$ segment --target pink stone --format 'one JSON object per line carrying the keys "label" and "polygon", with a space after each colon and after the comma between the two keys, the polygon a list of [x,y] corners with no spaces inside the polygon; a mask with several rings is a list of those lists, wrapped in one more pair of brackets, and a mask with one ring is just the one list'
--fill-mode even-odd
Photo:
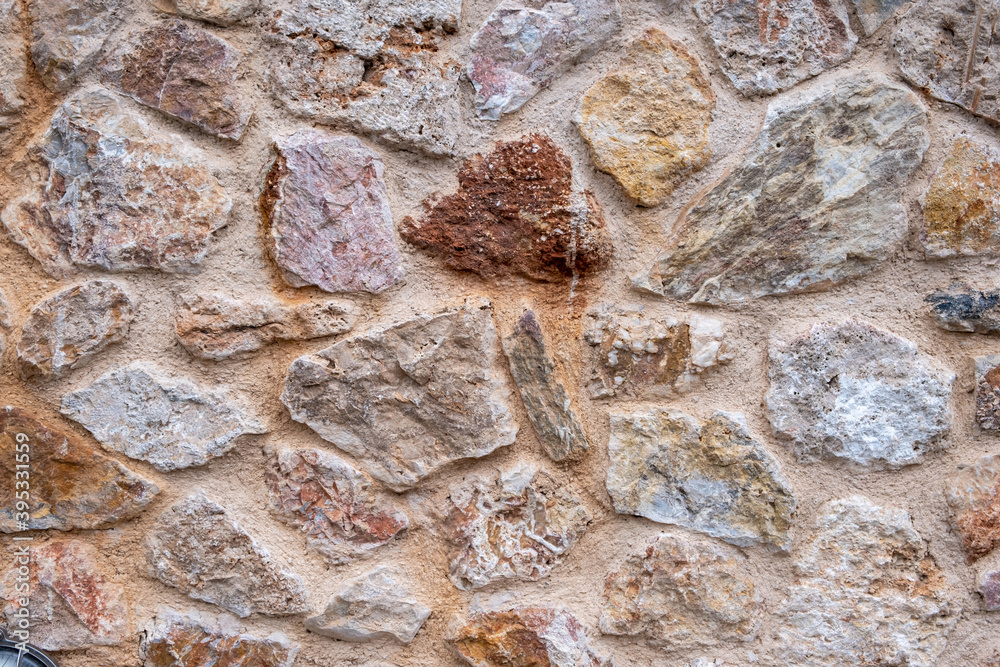
{"label": "pink stone", "polygon": [[1000,611],[1000,572],[994,571],[986,574],[979,590],[984,599],[987,611]]}

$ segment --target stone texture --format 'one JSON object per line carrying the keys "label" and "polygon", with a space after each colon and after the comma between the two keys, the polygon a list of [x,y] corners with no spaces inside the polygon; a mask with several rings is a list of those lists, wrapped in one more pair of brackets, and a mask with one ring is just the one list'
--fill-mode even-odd
{"label": "stone texture", "polygon": [[268,250],[286,282],[293,286],[315,285],[328,292],[382,292],[402,278],[401,257],[394,239],[391,213],[383,176],[384,166],[378,155],[355,138],[309,129],[274,141],[275,158],[266,175],[260,203]]}
{"label": "stone texture", "polygon": [[199,491],[186,498],[163,513],[146,537],[145,546],[151,576],[195,599],[217,605],[242,617],[252,614],[281,615],[302,613],[309,609],[307,590],[302,578],[278,564],[265,549],[233,520],[226,510]]}
{"label": "stone texture", "polygon": [[374,491],[369,478],[339,457],[319,449],[282,449],[269,451],[270,465],[264,473],[272,509],[280,519],[305,533],[309,548],[327,558],[333,564],[338,565],[373,556],[374,552],[403,534],[410,525],[407,516]]}
{"label": "stone texture", "polygon": [[500,350],[488,302],[472,301],[460,308],[420,316],[394,326],[347,338],[316,354],[300,357],[290,366],[281,398],[295,420],[306,424],[326,440],[358,458],[367,471],[396,491],[406,490],[437,469],[458,459],[483,457],[498,448],[513,443],[518,428],[511,415],[508,400],[510,389],[493,370]]}
{"label": "stone texture", "polygon": [[143,667],[292,667],[299,648],[288,641],[284,635],[276,633],[266,638],[240,633],[233,623],[195,614],[181,614],[171,609],[161,609],[142,635],[140,650]]}
{"label": "stone texture", "polygon": [[568,0],[556,3],[543,0],[502,0],[471,39],[471,59],[465,70],[475,89],[475,107],[480,117],[497,120],[504,114],[513,112],[577,63],[588,59],[600,50],[606,41],[621,30],[621,9],[617,0]]}
{"label": "stone texture", "polygon": [[975,398],[975,419],[980,428],[989,431],[1000,431],[1000,355],[993,354],[975,358],[976,391]]}
{"label": "stone texture", "polygon": [[979,588],[979,592],[983,597],[986,611],[1000,611],[1000,572],[993,571],[986,574]]}
{"label": "stone texture", "polygon": [[871,36],[894,15],[897,9],[908,2],[908,0],[853,0],[856,14],[862,26],[866,36]]}
{"label": "stone texture", "polygon": [[5,349],[6,343],[5,333],[9,331],[11,326],[10,311],[10,307],[2,290],[0,290],[0,355],[2,355]]}
{"label": "stone texture", "polygon": [[155,366],[146,362],[134,362],[128,366],[106,373],[86,388],[64,395],[61,408],[63,414],[86,427],[105,448],[150,463],[160,471],[170,471],[204,464],[213,458],[223,455],[234,447],[236,438],[247,433],[264,433],[265,429],[222,392],[206,390],[183,378],[170,378]]}
{"label": "stone texture", "polygon": [[778,664],[833,667],[848,665],[905,665],[927,667],[935,665],[962,610],[948,598],[945,580],[905,511],[877,507],[865,498],[856,496],[823,505],[814,537],[802,548],[795,563],[796,579],[775,618]]}
{"label": "stone texture", "polygon": [[448,57],[443,37],[458,31],[462,0],[439,0],[407,3],[374,1],[346,2],[339,0],[279,0],[268,6],[271,12],[265,21],[273,47],[270,74],[271,88],[277,100],[295,114],[362,134],[368,134],[388,144],[433,155],[452,155],[461,123],[458,96],[459,65]]}
{"label": "stone texture", "polygon": [[383,639],[392,639],[402,644],[410,644],[431,612],[429,608],[414,600],[399,577],[394,576],[390,568],[381,566],[361,576],[344,582],[333,596],[322,614],[306,619],[305,625],[312,632],[344,641],[357,642],[366,642]]}
{"label": "stone texture", "polygon": [[989,455],[981,458],[970,466],[961,468],[949,481],[946,492],[946,497],[952,516],[952,520],[961,538],[967,560],[970,564],[991,553],[1000,543],[1000,459],[1000,455]]}
{"label": "stone texture", "polygon": [[36,70],[43,83],[51,90],[57,92],[67,91],[98,59],[107,38],[119,23],[115,16],[122,4],[121,0],[27,0],[26,5],[30,28],[30,53]]}
{"label": "stone texture", "polygon": [[645,206],[654,206],[664,203],[683,180],[706,165],[711,157],[708,130],[715,104],[715,97],[709,81],[694,56],[682,45],[655,28],[650,28],[630,44],[626,55],[617,69],[604,76],[585,93],[574,121],[590,147],[595,166],[611,175],[631,198]]}
{"label": "stone texture", "polygon": [[750,575],[748,560],[734,549],[709,542],[683,540],[675,536],[663,535],[654,539],[644,552],[629,556],[619,569],[608,575],[605,583],[600,629],[605,634],[645,637],[659,644],[665,644],[673,648],[716,644],[729,641],[753,641],[760,626],[764,610],[762,597]]}
{"label": "stone texture", "polygon": [[925,300],[938,327],[950,331],[989,334],[1000,333],[1000,290],[995,289],[984,291],[976,289],[964,284],[954,284],[945,289],[936,291],[928,295]]}
{"label": "stone texture", "polygon": [[235,357],[242,357],[259,350],[276,341],[293,340],[306,340],[345,333],[353,327],[359,309],[349,302],[332,302],[286,304],[272,299],[253,299],[239,300],[214,293],[201,293],[183,297],[177,313],[176,330],[178,341],[193,356],[217,361]]}
{"label": "stone texture", "polygon": [[534,429],[549,457],[556,461],[579,459],[589,450],[589,440],[571,405],[571,399],[564,386],[555,376],[554,364],[546,349],[540,325],[531,310],[526,310],[518,321],[512,334],[503,339],[503,348],[508,360],[511,374],[516,383]]}
{"label": "stone texture", "polygon": [[24,96],[27,77],[27,51],[22,29],[22,13],[19,2],[15,0],[0,0],[0,32],[4,37],[0,44],[0,137],[14,125],[25,104]]}
{"label": "stone texture", "polygon": [[102,81],[110,87],[147,106],[157,109],[168,116],[185,121],[215,136],[239,141],[252,117],[253,105],[239,90],[236,84],[239,77],[240,52],[224,40],[208,32],[188,25],[178,20],[173,20],[133,33],[101,63]]}
{"label": "stone texture", "polygon": [[29,147],[25,167],[30,170],[30,178],[25,178],[19,194],[10,196],[0,218],[14,241],[25,247],[50,275],[61,279],[75,273],[75,265],[118,272],[153,269],[169,272],[194,272],[207,252],[212,234],[227,223],[232,201],[192,147],[174,135],[155,134],[137,115],[127,111],[113,95],[101,90],[87,90],[66,101],[53,115],[48,131]]}
{"label": "stone texture", "polygon": [[822,290],[872,271],[895,251],[908,233],[906,212],[900,198],[911,174],[917,169],[929,144],[926,111],[915,95],[880,75],[864,73],[837,80],[807,96],[789,95],[771,103],[761,133],[740,162],[715,187],[683,214],[667,248],[663,250],[651,268],[633,281],[639,289],[694,303],[731,304],[763,296]]}
{"label": "stone texture", "polygon": [[556,281],[601,269],[607,264],[611,251],[610,242],[605,232],[603,214],[591,192],[580,189],[574,181],[569,157],[546,136],[530,135],[519,140],[496,144],[494,150],[485,156],[477,155],[464,163],[458,174],[459,187],[456,193],[442,198],[430,208],[420,222],[408,217],[401,222],[400,234],[404,240],[420,248],[443,257],[449,268],[474,272],[486,278],[515,273],[540,281]]}
{"label": "stone texture", "polygon": [[942,439],[950,429],[949,401],[954,374],[934,367],[918,350],[914,343],[861,321],[815,324],[808,333],[785,344],[773,343],[770,350],[770,388],[767,399],[770,420],[777,436],[790,442],[800,461],[808,462],[835,457],[866,466],[880,461],[893,467],[918,463],[925,453],[943,448]]}
{"label": "stone texture", "polygon": [[161,0],[155,3],[156,7],[162,11],[222,26],[229,26],[242,23],[258,11],[260,4],[259,0]]}
{"label": "stone texture", "polygon": [[450,565],[450,579],[460,589],[469,590],[507,579],[536,581],[547,577],[583,535],[591,518],[581,501],[547,474],[528,466],[521,466],[499,474],[495,480],[477,478],[450,491],[450,507],[444,521]]}
{"label": "stone texture", "polygon": [[[24,464],[26,453],[29,466],[29,496],[26,509],[18,510],[15,485],[11,483],[0,484],[0,532],[9,533],[30,530],[102,529],[139,515],[159,491],[157,485],[139,476],[72,435],[51,428],[24,410],[7,406],[0,409],[0,454],[6,478],[14,481],[18,463]],[[17,515],[26,511],[27,518]]]}
{"label": "stone texture", "polygon": [[657,522],[676,525],[702,532],[739,546],[767,544],[787,550],[791,544],[790,524],[797,503],[778,463],[748,431],[743,415],[716,412],[706,421],[672,410],[653,409],[633,414],[611,414],[610,465],[607,475],[607,488],[617,512],[645,517]]}
{"label": "stone texture", "polygon": [[93,280],[63,290],[33,307],[23,327],[17,346],[17,352],[22,374],[27,377],[39,377],[46,380],[62,377],[70,370],[81,366],[110,345],[123,339],[128,333],[130,325],[135,316],[135,309],[129,294],[114,282]]}

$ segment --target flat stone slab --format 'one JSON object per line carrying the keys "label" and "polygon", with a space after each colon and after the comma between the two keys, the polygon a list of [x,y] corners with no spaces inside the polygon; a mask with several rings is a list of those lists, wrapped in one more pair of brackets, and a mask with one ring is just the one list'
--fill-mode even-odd
{"label": "flat stone slab", "polygon": [[1000,456],[991,455],[980,458],[972,465],[960,468],[950,479],[946,491],[946,499],[952,515],[952,522],[959,534],[969,565],[993,552],[1000,543]]}
{"label": "flat stone slab", "polygon": [[292,667],[299,649],[279,632],[263,638],[240,632],[235,623],[205,615],[192,613],[182,614],[171,609],[160,609],[143,633],[139,651],[144,667]]}
{"label": "flat stone slab", "polygon": [[1000,289],[980,290],[964,284],[954,284],[945,289],[936,291],[926,296],[925,301],[929,306],[936,325],[940,328],[950,331],[986,334],[1000,333]]}
{"label": "flat stone slab", "polygon": [[119,0],[28,0],[25,5],[29,22],[29,50],[35,69],[44,85],[54,92],[64,92],[70,89],[81,75],[97,62],[107,38],[118,25],[116,14],[123,3]]}

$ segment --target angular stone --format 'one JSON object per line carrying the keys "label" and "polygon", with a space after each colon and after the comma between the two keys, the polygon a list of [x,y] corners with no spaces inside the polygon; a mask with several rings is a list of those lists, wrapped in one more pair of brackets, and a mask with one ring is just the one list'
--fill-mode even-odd
{"label": "angular stone", "polygon": [[887,21],[894,15],[896,10],[909,0],[853,0],[856,14],[863,28],[865,36],[871,36]]}
{"label": "angular stone", "polygon": [[568,0],[558,3],[541,0],[502,0],[471,40],[471,59],[466,68],[466,73],[476,89],[475,106],[480,117],[496,120],[503,114],[513,112],[574,65],[588,59],[599,51],[607,40],[621,30],[621,9],[617,0]]}
{"label": "angular stone", "polygon": [[223,507],[212,501],[199,491],[165,511],[147,536],[145,545],[151,576],[195,599],[217,605],[242,617],[252,614],[281,615],[302,613],[309,609],[307,589],[302,578],[278,564],[264,548],[232,519]]}
{"label": "angular stone", "polygon": [[154,4],[162,11],[223,26],[229,26],[243,22],[259,10],[259,0],[160,0]]}
{"label": "angular stone", "polygon": [[967,560],[970,564],[992,552],[1000,543],[1000,455],[984,456],[970,466],[962,468],[950,479],[945,496],[952,515],[952,520],[961,537]]}
{"label": "angular stone", "polygon": [[993,571],[987,573],[980,584],[979,593],[983,596],[985,607],[987,611],[1000,611],[1000,572]]}
{"label": "angular stone", "polygon": [[591,149],[595,166],[613,177],[629,196],[645,207],[663,204],[682,181],[706,165],[711,157],[708,130],[716,100],[710,83],[695,57],[657,28],[650,28],[631,44],[618,69],[604,76],[585,93],[574,121]]}
{"label": "angular stone", "polygon": [[176,19],[133,33],[101,62],[102,81],[108,86],[147,106],[157,109],[168,116],[185,121],[215,136],[238,141],[242,137],[253,112],[253,104],[241,94],[237,86],[241,53],[226,41],[208,32],[188,25]]}
{"label": "angular stone", "polygon": [[[45,650],[54,651],[83,649],[91,647],[116,645],[125,640],[129,629],[129,612],[125,602],[124,587],[110,580],[99,563],[97,549],[81,540],[54,540],[43,543],[30,545],[30,557],[11,557],[11,564],[2,583],[4,602],[4,619],[8,628],[18,627],[18,611],[27,606],[30,620],[30,643]],[[18,569],[25,565],[29,571],[28,582],[24,581]],[[29,591],[23,590],[24,583],[28,583]]]}
{"label": "angular stone", "polygon": [[931,313],[938,327],[950,331],[989,334],[1000,333],[1000,290],[981,291],[964,284],[953,284],[949,288],[931,293],[924,299],[930,306]]}
{"label": "angular stone", "polygon": [[341,458],[319,449],[280,449],[270,452],[271,466],[264,472],[272,509],[285,522],[306,533],[308,548],[326,557],[332,564],[339,565],[374,555],[375,551],[403,534],[410,524],[407,516],[371,489],[372,481]]}
{"label": "angular stone", "polygon": [[975,400],[975,419],[980,428],[989,431],[1000,431],[1000,355],[993,354],[975,358],[976,393]]}
{"label": "angular stone", "polygon": [[750,575],[748,560],[734,549],[709,542],[683,540],[667,534],[654,539],[643,553],[631,555],[619,569],[607,576],[599,628],[605,634],[643,637],[674,647],[713,645],[731,641],[753,641],[760,626],[764,611],[762,597]]}
{"label": "angular stone", "polygon": [[299,358],[290,366],[281,398],[295,420],[306,424],[323,438],[356,457],[368,472],[397,492],[408,489],[440,467],[458,459],[483,457],[496,449],[513,443],[518,429],[511,415],[508,400],[510,389],[493,368],[500,352],[488,302],[472,301],[463,307],[417,318],[387,328],[348,338],[318,353]]}
{"label": "angular stone", "polygon": [[511,374],[515,381],[535,431],[549,457],[556,461],[580,459],[589,448],[589,442],[581,424],[571,406],[571,399],[564,386],[554,375],[554,364],[546,350],[541,328],[532,311],[528,309],[520,318],[512,334],[503,340],[503,348],[508,360]]}
{"label": "angular stone", "polygon": [[681,217],[669,246],[663,250],[651,268],[633,281],[639,289],[694,303],[730,304],[763,296],[816,291],[871,272],[894,252],[909,232],[905,208],[900,200],[910,175],[917,169],[929,144],[926,111],[915,95],[878,74],[862,73],[838,80],[808,96],[791,95],[772,102],[757,139],[737,166]]}
{"label": "angular stone", "polygon": [[27,0],[26,5],[30,28],[30,52],[37,72],[43,83],[51,90],[57,92],[67,91],[85,71],[97,61],[107,38],[119,23],[115,16],[122,4],[121,0]]}
{"label": "angular stone", "polygon": [[277,632],[266,638],[240,633],[234,624],[202,615],[188,614],[184,615],[169,609],[160,611],[149,627],[141,634],[140,655],[144,667],[292,667],[299,649],[282,634]]}
{"label": "angular stone", "polygon": [[357,314],[357,308],[349,302],[332,302],[291,304],[287,305],[270,299],[237,300],[215,293],[203,293],[182,298],[176,321],[176,332],[178,340],[185,349],[195,357],[217,361],[246,355],[259,350],[274,342],[284,340],[306,340],[345,333],[353,327]]}
{"label": "angular stone", "polygon": [[381,566],[361,576],[344,582],[331,599],[323,613],[305,620],[305,626],[313,632],[340,640],[354,642],[366,642],[383,639],[393,639],[402,644],[410,644],[431,612],[429,608],[414,600],[388,567]]}
{"label": "angular stone", "polygon": [[156,135],[139,117],[123,108],[115,97],[103,90],[88,90],[70,99],[54,114],[48,132],[28,149],[26,165],[31,174],[18,193],[9,198],[0,218],[13,239],[39,261],[46,272],[60,279],[73,274],[75,265],[112,271],[155,269],[168,272],[194,272],[206,254],[212,234],[226,224],[232,202],[195,150],[175,135]]}
{"label": "angular stone", "polygon": [[443,257],[449,268],[474,272],[486,278],[515,273],[540,281],[556,281],[603,268],[608,262],[611,251],[610,241],[605,231],[603,214],[591,192],[580,189],[574,181],[569,157],[546,136],[530,135],[516,141],[497,143],[493,151],[486,156],[478,155],[465,162],[458,174],[459,187],[456,193],[440,199],[419,222],[407,216],[401,223],[400,234],[404,240],[420,248]]}
{"label": "angular stone", "polygon": [[448,57],[442,37],[457,32],[462,0],[436,0],[432,2],[343,2],[339,0],[279,0],[270,5],[271,13],[266,21],[273,50],[270,73],[271,90],[279,102],[297,115],[375,137],[388,144],[434,155],[452,155],[460,124],[458,91],[459,65]]}
{"label": "angular stone", "polygon": [[24,91],[27,80],[27,52],[22,30],[21,19],[22,15],[19,2],[15,0],[0,0],[0,32],[4,37],[0,44],[0,136],[15,123],[19,114],[24,106]]}
{"label": "angular stone", "polygon": [[135,313],[134,306],[127,292],[115,282],[92,280],[64,290],[36,305],[23,326],[17,349],[22,374],[27,377],[39,377],[45,380],[62,377],[70,370],[85,364],[108,346],[123,339],[127,335]]}
{"label": "angular stone", "polygon": [[494,481],[477,478],[450,491],[450,507],[444,522],[450,565],[450,579],[460,590],[469,590],[507,579],[536,581],[548,576],[582,536],[592,518],[579,499],[545,473],[528,466],[521,466],[500,474]]}
{"label": "angular stone", "polygon": [[962,609],[949,599],[947,583],[905,511],[877,507],[865,498],[857,496],[824,504],[814,537],[802,548],[796,563],[796,579],[776,617],[778,664],[837,667],[868,664],[933,667],[960,615]]}
{"label": "angular stone", "polygon": [[766,544],[788,550],[791,542],[789,531],[796,501],[778,463],[748,431],[743,415],[716,412],[706,421],[673,410],[653,409],[645,412],[630,414],[612,414],[609,450],[611,464],[607,474],[607,488],[618,513],[642,516],[661,523],[672,524],[699,531],[739,546]]}
{"label": "angular stone", "polygon": [[918,463],[925,453],[940,449],[950,426],[949,402],[954,374],[934,367],[918,350],[914,343],[862,322],[848,321],[840,324],[825,323],[813,326],[808,333],[785,344],[772,344],[770,351],[770,388],[767,398],[769,418],[777,436],[790,442],[800,461],[813,462],[823,459],[839,458],[863,465],[879,462],[894,466]]}
{"label": "angular stone", "polygon": [[0,485],[0,531],[7,533],[35,530],[103,529],[139,515],[160,490],[157,485],[141,477],[69,434],[52,429],[25,411],[11,406],[0,408],[0,460],[4,461],[3,472],[13,481],[17,463],[30,463],[30,491],[26,518],[19,515],[13,482]]}
{"label": "angular stone", "polygon": [[275,159],[266,176],[260,204],[269,252],[288,284],[297,287],[315,285],[328,292],[382,292],[402,278],[401,256],[395,243],[388,197],[383,179],[384,165],[379,156],[356,138],[309,129],[274,141]]}
{"label": "angular stone", "polygon": [[169,378],[154,365],[144,362],[134,362],[128,366],[106,373],[86,388],[64,395],[61,408],[61,413],[86,427],[107,450],[123,453],[131,458],[149,462],[161,472],[202,465],[234,448],[236,438],[246,433],[265,433],[265,429],[222,392],[205,390],[182,378]]}

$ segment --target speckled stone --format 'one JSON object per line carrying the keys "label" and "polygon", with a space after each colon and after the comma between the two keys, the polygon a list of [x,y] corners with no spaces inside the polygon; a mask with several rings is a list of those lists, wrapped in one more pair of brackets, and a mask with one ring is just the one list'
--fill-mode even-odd
{"label": "speckled stone", "polygon": [[299,649],[281,633],[275,633],[265,638],[241,633],[235,623],[192,612],[182,614],[170,609],[160,609],[141,635],[140,654],[144,667],[292,667]]}
{"label": "speckled stone", "polygon": [[862,26],[866,36],[871,36],[881,28],[895,13],[897,9],[908,2],[908,0],[853,0],[855,12]]}
{"label": "speckled stone", "polygon": [[10,307],[2,290],[0,290],[0,356],[4,352],[6,344],[6,334],[9,330],[11,326],[10,313]]}
{"label": "speckled stone", "polygon": [[1000,572],[994,571],[990,571],[984,576],[978,591],[983,597],[986,611],[1000,611]]}
{"label": "speckled stone", "polygon": [[259,10],[260,0],[157,0],[153,3],[161,11],[203,21],[222,26],[229,26],[242,23]]}
{"label": "speckled stone", "polygon": [[1000,543],[1000,455],[989,455],[981,458],[970,466],[963,466],[949,481],[946,491],[946,499],[952,515],[952,520],[960,536],[967,560],[970,564],[991,553]]}
{"label": "speckled stone", "polygon": [[980,428],[989,431],[1000,431],[1000,354],[975,357],[976,392],[975,397],[975,419]]}
{"label": "speckled stone", "polygon": [[0,0],[0,34],[4,35],[4,39],[0,42],[0,137],[17,122],[25,103],[24,95],[27,78],[27,58],[26,45],[21,26],[23,14],[19,3],[15,0]]}
{"label": "speckled stone", "polygon": [[933,292],[925,298],[925,303],[929,304],[932,316],[937,327],[950,331],[989,334],[1000,333],[1000,289],[983,291],[964,284],[954,284],[945,289]]}
{"label": "speckled stone", "polygon": [[29,21],[30,33],[29,49],[36,71],[46,87],[55,92],[65,92],[98,60],[106,40],[118,25],[116,14],[123,3],[119,0],[28,0],[25,4]]}

